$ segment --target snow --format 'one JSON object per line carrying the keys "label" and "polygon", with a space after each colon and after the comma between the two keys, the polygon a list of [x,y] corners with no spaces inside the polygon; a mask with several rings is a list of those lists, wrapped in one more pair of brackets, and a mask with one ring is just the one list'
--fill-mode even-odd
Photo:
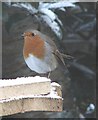
{"label": "snow", "polygon": [[56,86],[60,87],[60,85],[58,83],[54,82],[51,83],[52,86]]}
{"label": "snow", "polygon": [[95,109],[95,105],[91,103],[90,103],[88,107],[87,106],[86,114],[92,114],[90,113],[94,112]]}
{"label": "snow", "polygon": [[52,21],[56,19],[57,17],[57,15],[53,12],[50,10],[46,8],[45,8],[38,10],[42,13],[47,15]]}
{"label": "snow", "polygon": [[40,2],[39,7],[39,9],[44,8],[50,9],[54,9],[66,7],[75,7],[74,1],[75,2],[77,1],[75,0],[73,1],[62,1],[54,3],[46,3]]}
{"label": "snow", "polygon": [[12,4],[12,6],[22,8],[24,8],[28,11],[33,14],[38,12],[39,11],[30,4],[28,3],[14,3],[16,4]]}
{"label": "snow", "polygon": [[41,15],[41,17],[43,20],[44,21],[45,21],[56,35],[61,41],[62,38],[62,32],[60,27],[56,21],[52,21],[49,17],[45,15]]}
{"label": "snow", "polygon": [[15,79],[4,80],[0,80],[0,87],[9,86],[15,85],[26,84],[34,83],[41,82],[51,82],[51,80],[45,77],[35,76],[37,77],[23,77]]}

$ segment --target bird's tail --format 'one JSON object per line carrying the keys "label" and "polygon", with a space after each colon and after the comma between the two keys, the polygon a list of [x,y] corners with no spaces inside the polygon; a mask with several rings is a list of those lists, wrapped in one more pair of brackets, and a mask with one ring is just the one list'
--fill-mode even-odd
{"label": "bird's tail", "polygon": [[74,57],[66,54],[61,53],[59,50],[56,50],[54,54],[61,60],[65,67],[65,64],[66,66],[64,59],[64,58],[67,59],[74,59]]}

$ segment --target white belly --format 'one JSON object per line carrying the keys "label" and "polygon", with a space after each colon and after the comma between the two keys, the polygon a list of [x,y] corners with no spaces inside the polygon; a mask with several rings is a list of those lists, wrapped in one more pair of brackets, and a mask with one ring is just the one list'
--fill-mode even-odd
{"label": "white belly", "polygon": [[50,71],[53,71],[57,66],[57,61],[52,53],[50,56],[46,56],[44,59],[40,60],[32,55],[33,54],[29,54],[29,57],[25,59],[25,61],[28,67],[32,70],[38,73],[46,73]]}

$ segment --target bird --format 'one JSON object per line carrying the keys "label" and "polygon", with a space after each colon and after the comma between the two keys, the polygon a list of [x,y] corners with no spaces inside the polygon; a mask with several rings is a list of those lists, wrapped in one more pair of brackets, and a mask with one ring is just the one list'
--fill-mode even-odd
{"label": "bird", "polygon": [[58,59],[60,59],[64,65],[65,67],[66,65],[64,61],[64,57],[71,57],[68,55],[62,54],[58,49],[54,41],[48,36],[37,30],[28,30],[23,33],[24,42],[23,51],[23,56],[26,63],[29,68],[33,71],[34,71],[39,74],[43,74],[48,73],[55,70],[57,68],[58,64]]}

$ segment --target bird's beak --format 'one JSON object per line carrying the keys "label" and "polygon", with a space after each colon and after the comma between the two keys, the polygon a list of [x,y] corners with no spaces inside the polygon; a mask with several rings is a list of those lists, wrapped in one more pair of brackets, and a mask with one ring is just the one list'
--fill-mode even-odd
{"label": "bird's beak", "polygon": [[23,39],[24,38],[24,34],[20,34],[18,37],[18,39]]}
{"label": "bird's beak", "polygon": [[24,37],[24,34],[21,34],[21,37]]}

